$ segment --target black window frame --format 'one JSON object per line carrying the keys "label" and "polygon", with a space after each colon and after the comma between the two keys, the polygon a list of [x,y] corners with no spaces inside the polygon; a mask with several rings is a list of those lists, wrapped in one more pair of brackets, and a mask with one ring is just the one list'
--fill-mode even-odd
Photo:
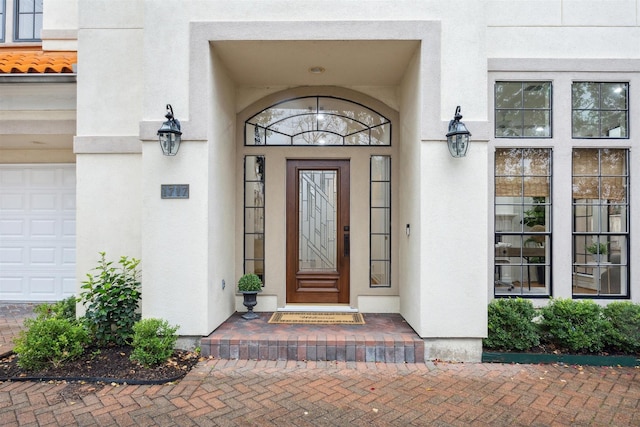
{"label": "black window frame", "polygon": [[[392,147],[392,124],[390,119],[374,109],[364,104],[345,98],[323,95],[309,95],[283,99],[265,108],[247,119],[244,124],[244,146],[254,146],[258,145],[273,146],[313,147]],[[365,128],[361,130],[348,133],[344,135],[327,129],[322,130],[317,127],[314,129],[301,131],[295,134],[286,134],[270,128],[272,125],[292,117],[323,114],[321,104],[323,99],[356,105],[370,112],[370,116],[380,119],[380,123],[371,124],[354,117],[350,117],[339,114],[326,114],[330,116],[342,117],[357,122]],[[314,100],[315,106],[304,114],[294,114],[290,116],[281,117],[276,121],[266,125],[259,122],[259,116],[266,111],[292,101],[305,100],[303,99]],[[320,134],[326,133],[342,141],[337,144],[325,144],[321,143],[307,144],[299,144],[294,142],[294,138],[304,134]],[[386,125],[388,130],[388,144],[372,144],[372,133],[375,129],[384,128]],[[366,134],[368,138],[368,144],[351,144],[346,142],[347,138],[360,134]],[[269,143],[268,138],[268,133],[280,134],[284,139],[289,139],[288,143]],[[249,143],[252,139],[254,143]]]}
{"label": "black window frame", "polygon": [[[266,160],[265,155],[254,155],[246,154],[243,160],[243,228],[243,274],[252,273],[256,274],[261,280],[264,286],[266,286],[265,279],[265,272],[266,268],[265,257],[266,254],[264,245],[265,241],[266,229],[265,215],[266,211],[266,193],[265,189],[266,179]],[[262,186],[262,206],[256,205],[247,205],[247,183],[256,183]],[[262,233],[256,232],[247,232],[247,213],[251,209],[254,213],[254,222],[256,213],[262,211],[261,223]],[[253,255],[248,254],[247,241],[247,236],[261,236],[263,244],[261,257],[255,257],[255,247]],[[256,164],[256,168],[261,170],[255,173],[257,179],[249,179],[247,169],[247,159],[254,156]],[[257,262],[262,262],[262,271],[257,271],[255,268]],[[249,262],[253,263],[254,269],[250,269],[247,265]]]}
{"label": "black window frame", "polygon": [[[627,189],[626,197],[624,202],[613,203],[605,199],[595,199],[598,203],[588,204],[575,202],[582,199],[574,199],[572,194],[572,269],[573,273],[571,291],[572,299],[596,299],[601,300],[622,299],[627,300],[631,298],[631,210],[628,190],[630,183],[630,160],[631,154],[629,148],[607,147],[573,147],[572,151],[583,149],[592,150],[598,150],[598,173],[594,175],[574,175],[574,159],[572,154],[572,181],[577,177],[585,177],[598,178],[598,193],[602,192],[602,179],[619,176],[602,174],[601,166],[602,150],[625,150],[625,173],[619,177],[624,180],[623,187]],[[627,253],[624,262],[621,257],[617,264],[599,260],[578,262],[577,257],[586,259],[587,253],[584,245],[592,243],[594,236],[596,242],[607,244],[611,255],[611,239],[617,237],[624,237],[625,247],[619,249]],[[578,207],[583,207],[587,210],[600,207],[601,213],[584,215],[591,218],[600,215],[604,212],[607,220],[607,229],[596,229],[584,231],[576,231],[576,222],[579,217],[576,213]],[[576,293],[575,274],[584,274],[598,277],[596,293]],[[602,293],[603,273],[607,274],[608,286],[610,291],[611,281],[611,268],[619,268],[620,288],[625,282],[625,293]],[[608,228],[611,208],[624,206],[626,210],[624,231],[613,231]],[[583,248],[577,248],[576,241],[580,241]],[[602,227],[602,221],[598,221],[598,227]],[[590,275],[588,269],[592,270]],[[624,277],[621,271],[625,272]]]}
{"label": "black window frame", "polygon": [[[553,296],[553,219],[554,211],[553,194],[553,161],[554,149],[549,147],[519,146],[517,147],[495,147],[494,158],[499,150],[542,150],[548,152],[548,200],[538,205],[545,210],[545,231],[525,230],[525,222],[529,209],[535,206],[536,202],[530,205],[525,203],[525,197],[537,198],[533,196],[526,196],[523,187],[520,202],[506,205],[497,202],[495,178],[503,175],[496,175],[496,168],[494,163],[494,198],[493,202],[494,208],[493,218],[494,224],[494,238],[493,271],[494,279],[493,298],[517,298],[538,299],[549,298]],[[541,236],[547,243],[545,247],[548,254],[542,263],[532,261],[533,256],[508,256],[508,254],[502,254],[503,248],[499,246],[503,238],[507,237],[511,239],[518,238],[520,242],[520,248],[527,248],[527,241],[536,236]],[[520,229],[506,231],[497,229],[496,223],[497,219],[496,206],[519,206],[523,216]],[[548,279],[548,283],[544,282],[546,293],[524,293],[525,283],[524,276],[526,271],[529,280],[530,270],[539,266],[544,268],[544,279]],[[510,267],[521,268],[520,277],[516,277],[516,281],[507,284],[501,281],[501,269]],[[505,264],[501,263],[497,258],[519,258],[519,262]],[[515,177],[522,177],[522,184],[524,188],[525,178],[533,176],[524,174],[524,167],[523,173],[518,175],[509,175]],[[497,286],[509,287],[506,292],[497,292]],[[520,292],[515,291],[517,286],[516,282],[520,282]],[[541,178],[544,175],[532,175]]]}
{"label": "black window frame", "polygon": [[[621,139],[630,139],[630,125],[629,102],[630,98],[629,94],[630,90],[630,86],[629,82],[619,81],[595,81],[577,80],[572,82],[571,87],[571,139],[586,139],[590,140],[595,139],[612,139],[616,140]],[[580,84],[597,84],[600,86],[599,95],[599,104],[600,108],[595,108],[591,109],[583,108],[578,109],[574,108],[574,87]],[[605,109],[601,108],[602,100],[602,84],[616,84],[625,85],[626,89],[626,107],[624,110],[614,109]],[[626,136],[602,136],[602,112],[625,111],[626,127]],[[575,111],[593,111],[598,113],[599,131],[597,136],[575,136]]]}
{"label": "black window frame", "polygon": [[[370,162],[369,217],[369,223],[370,227],[369,234],[369,287],[374,289],[377,288],[392,288],[392,199],[393,195],[391,190],[392,182],[392,159],[391,155],[370,155]],[[389,190],[389,195],[386,206],[373,206],[373,198],[372,196],[374,183],[384,183],[388,184]],[[380,179],[374,181],[373,172],[373,165],[374,157],[379,157],[387,159],[388,165],[388,180]],[[374,232],[372,227],[374,212],[377,210],[388,210],[388,229],[383,232]],[[388,283],[384,284],[374,284],[373,263],[376,262],[387,263]],[[374,250],[373,245],[374,236],[384,236],[386,239],[388,258],[374,258],[373,255]]]}
{"label": "black window frame", "polygon": [[[549,80],[496,80],[494,83],[494,138],[499,139],[549,139],[553,138],[553,81]],[[497,89],[500,84],[513,84],[518,83],[522,85],[522,97],[523,99],[521,108],[497,108]],[[548,124],[549,128],[549,132],[548,135],[532,135],[530,136],[524,135],[525,126],[524,121],[524,111],[543,111],[548,112],[549,120]],[[542,84],[549,84],[549,108],[526,108],[524,105],[524,95],[526,90],[525,85],[538,85]],[[521,136],[505,135],[498,135],[498,113],[502,111],[522,111]]]}

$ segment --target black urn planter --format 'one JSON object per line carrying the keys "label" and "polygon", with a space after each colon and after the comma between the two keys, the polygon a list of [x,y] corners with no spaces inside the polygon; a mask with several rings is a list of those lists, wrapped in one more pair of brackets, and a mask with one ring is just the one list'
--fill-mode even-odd
{"label": "black urn planter", "polygon": [[255,313],[253,311],[254,306],[257,304],[257,297],[258,291],[243,291],[243,305],[248,308],[248,312],[241,316],[246,320],[251,320],[260,317]]}

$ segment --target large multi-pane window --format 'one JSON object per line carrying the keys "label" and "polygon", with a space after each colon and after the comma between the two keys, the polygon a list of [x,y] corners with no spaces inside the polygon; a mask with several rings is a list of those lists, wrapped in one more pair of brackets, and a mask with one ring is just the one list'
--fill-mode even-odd
{"label": "large multi-pane window", "polygon": [[264,283],[264,264],[265,254],[264,241],[265,219],[265,156],[245,156],[244,179],[244,273],[256,273]]}
{"label": "large multi-pane window", "polygon": [[39,41],[41,38],[41,33],[43,22],[43,0],[15,0],[15,20],[14,37],[15,41]]}
{"label": "large multi-pane window", "polygon": [[613,82],[574,82],[572,86],[572,138],[628,138],[628,83]]}
{"label": "large multi-pane window", "polygon": [[550,82],[539,82],[535,81],[525,82],[515,82],[497,81],[495,85],[495,138],[551,138],[551,92],[552,86]]}
{"label": "large multi-pane window", "polygon": [[371,175],[370,188],[370,260],[371,264],[370,271],[370,287],[391,287],[391,158],[387,156],[372,156],[370,170]]}
{"label": "large multi-pane window", "polygon": [[573,217],[573,295],[589,297],[598,296],[628,296],[629,239],[628,164],[629,151],[625,149],[597,148],[574,148],[573,153],[572,171]]}
{"label": "large multi-pane window", "polygon": [[551,149],[533,148],[497,148],[495,154],[495,220],[494,292],[496,296],[524,295],[533,297],[550,295],[551,260]]}

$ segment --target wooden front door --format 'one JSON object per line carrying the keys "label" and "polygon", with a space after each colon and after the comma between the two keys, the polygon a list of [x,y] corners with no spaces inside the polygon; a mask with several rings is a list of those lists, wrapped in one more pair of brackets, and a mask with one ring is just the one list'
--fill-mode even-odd
{"label": "wooden front door", "polygon": [[349,187],[350,183],[349,160],[287,160],[287,199],[286,203],[287,255],[287,303],[349,303]]}

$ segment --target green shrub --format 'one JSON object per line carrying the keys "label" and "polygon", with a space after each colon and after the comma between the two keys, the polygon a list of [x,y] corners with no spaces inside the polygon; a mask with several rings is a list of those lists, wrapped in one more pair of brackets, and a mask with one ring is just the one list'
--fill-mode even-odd
{"label": "green shrub", "polygon": [[15,346],[14,350],[18,356],[18,365],[25,370],[36,370],[53,366],[58,367],[64,362],[78,357],[82,354],[89,341],[88,333],[84,327],[75,321],[62,318],[41,316],[35,319],[27,319],[24,323],[26,329],[21,331],[15,341]]}
{"label": "green shrub", "polygon": [[154,318],[149,318],[138,321],[133,327],[134,332],[132,345],[133,349],[130,359],[140,363],[146,367],[157,365],[167,360],[172,355],[178,336],[174,333],[178,330],[178,326],[170,326],[166,320]]}
{"label": "green shrub", "polygon": [[573,352],[597,352],[603,349],[605,337],[611,327],[610,323],[604,318],[602,308],[594,302],[589,300],[552,299],[550,303],[542,309],[542,317],[541,326],[545,339],[562,349],[566,349]]}
{"label": "green shrub", "polygon": [[81,300],[87,309],[84,318],[91,332],[100,345],[111,344],[123,345],[128,344],[133,334],[133,324],[140,319],[140,315],[137,311],[141,297],[138,267],[140,261],[134,258],[121,257],[119,263],[121,268],[117,268],[105,260],[105,252],[100,252],[101,258],[95,275],[87,274],[87,280],[83,282]]}
{"label": "green shrub", "polygon": [[252,273],[247,273],[240,278],[238,282],[238,288],[240,292],[256,292],[262,290],[262,283],[260,279],[256,274]]}
{"label": "green shrub", "polygon": [[606,345],[612,349],[627,353],[636,353],[640,352],[640,305],[632,303],[628,301],[622,302],[613,302],[607,305],[603,310],[605,318],[610,322],[611,326],[605,338]]}
{"label": "green shrub", "polygon": [[39,305],[34,308],[34,312],[40,317],[45,318],[53,317],[57,318],[66,319],[70,321],[76,321],[76,308],[77,298],[72,296],[52,304],[45,303]]}
{"label": "green shrub", "polygon": [[491,302],[488,307],[488,337],[483,340],[483,345],[487,348],[503,350],[527,350],[539,344],[539,335],[537,327],[533,320],[536,313],[531,301],[518,298],[514,299],[496,299]]}

